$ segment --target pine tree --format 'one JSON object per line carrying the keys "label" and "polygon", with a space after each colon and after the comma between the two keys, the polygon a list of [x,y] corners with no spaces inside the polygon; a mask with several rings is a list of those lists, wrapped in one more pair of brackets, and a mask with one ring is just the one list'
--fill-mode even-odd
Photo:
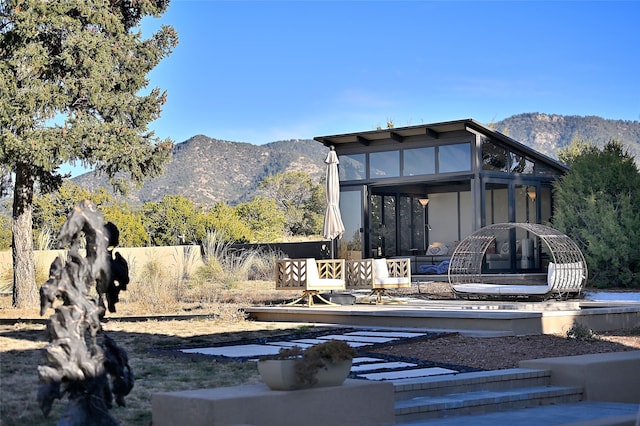
{"label": "pine tree", "polygon": [[560,153],[560,158],[572,168],[557,184],[555,190],[556,199],[554,217],[554,225],[575,240],[585,255],[593,284],[598,287],[640,287],[640,250],[637,245],[640,238],[640,174],[632,156],[616,141],[610,141],[602,149],[581,141],[574,140],[571,145]]}
{"label": "pine tree", "polygon": [[171,27],[164,26],[149,39],[144,39],[137,27],[145,16],[160,16],[168,6],[168,0],[77,0],[52,2],[37,0],[0,0],[0,137],[0,164],[13,174],[13,251],[14,271],[13,304],[19,308],[34,303],[36,295],[32,233],[32,209],[34,190],[47,192],[61,185],[60,166],[66,162],[94,167],[98,173],[106,174],[117,187],[128,181],[139,182],[162,171],[162,165],[171,155],[172,141],[157,139],[147,126],[159,116],[167,94],[157,89],[147,90],[148,81],[146,75],[177,46],[177,35]]}

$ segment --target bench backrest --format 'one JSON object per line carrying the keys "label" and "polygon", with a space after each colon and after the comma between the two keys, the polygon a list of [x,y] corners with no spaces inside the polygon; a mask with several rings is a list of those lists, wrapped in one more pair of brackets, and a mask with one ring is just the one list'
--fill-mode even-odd
{"label": "bench backrest", "polygon": [[315,259],[311,258],[306,258],[306,276],[307,284],[310,285],[316,284],[320,279],[318,272],[318,267],[317,267]]}
{"label": "bench backrest", "polygon": [[307,264],[306,259],[285,259],[276,261],[276,269],[275,273],[276,289],[289,290],[303,289],[306,288],[307,276]]}
{"label": "bench backrest", "polygon": [[312,258],[305,259],[284,259],[276,261],[276,269],[275,273],[276,289],[286,290],[290,290],[314,288],[333,288],[340,285],[344,286],[345,264],[343,259],[338,259],[316,260]]}
{"label": "bench backrest", "polygon": [[380,258],[378,259],[367,259],[351,260],[347,262],[347,288],[352,289],[366,288],[369,289],[376,285],[382,285],[393,280],[393,284],[397,284],[401,281],[409,286],[411,282],[411,270],[410,259],[406,258],[388,259]]}
{"label": "bench backrest", "polygon": [[374,284],[383,284],[386,279],[389,278],[389,273],[387,264],[387,260],[385,258],[373,259],[374,271]]}

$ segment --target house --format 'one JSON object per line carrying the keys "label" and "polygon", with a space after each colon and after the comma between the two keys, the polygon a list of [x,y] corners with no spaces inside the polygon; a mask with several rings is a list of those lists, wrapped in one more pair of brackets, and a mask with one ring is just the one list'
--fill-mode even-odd
{"label": "house", "polygon": [[[437,264],[452,254],[457,242],[486,225],[507,222],[549,223],[553,214],[553,183],[568,170],[565,165],[529,147],[472,119],[317,137],[313,138],[328,147],[333,146],[338,154],[341,195],[340,208],[346,231],[338,242],[337,255],[342,258],[414,256],[414,269],[423,264]],[[543,270],[545,254],[536,237],[515,229],[508,237],[496,242],[486,257],[485,268],[491,272],[510,272]]]}

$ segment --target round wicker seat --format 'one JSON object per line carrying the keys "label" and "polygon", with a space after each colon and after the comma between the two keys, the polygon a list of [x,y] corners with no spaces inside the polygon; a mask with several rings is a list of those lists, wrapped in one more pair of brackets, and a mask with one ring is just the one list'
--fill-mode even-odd
{"label": "round wicker seat", "polygon": [[[458,244],[451,257],[448,273],[448,278],[453,291],[457,294],[461,294],[461,288],[466,294],[505,295],[516,296],[521,292],[525,298],[527,290],[538,296],[543,291],[547,297],[553,295],[562,298],[572,295],[579,294],[586,281],[588,274],[585,258],[575,242],[565,234],[551,227],[539,224],[523,223],[500,223],[487,226],[471,234]],[[547,281],[544,286],[531,286],[522,285],[520,289],[508,284],[494,285],[490,283],[489,276],[483,274],[483,267],[485,256],[490,246],[499,238],[511,235],[515,229],[520,229],[538,237],[540,241],[546,248],[545,252],[549,253],[549,265],[547,273]],[[510,274],[500,274],[503,282]],[[495,278],[495,274],[491,274],[491,279]],[[544,292],[545,285],[549,291]]]}

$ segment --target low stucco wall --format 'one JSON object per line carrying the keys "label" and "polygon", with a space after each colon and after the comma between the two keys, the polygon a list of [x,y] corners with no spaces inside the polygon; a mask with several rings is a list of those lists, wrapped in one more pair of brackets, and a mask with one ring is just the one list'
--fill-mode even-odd
{"label": "low stucco wall", "polygon": [[222,425],[229,426],[251,425],[272,426],[324,426],[328,425],[379,426],[394,424],[394,390],[393,383],[348,379],[342,386],[320,387],[290,391],[272,391],[264,384],[158,393],[152,395],[152,424],[159,426],[189,425],[194,426]]}
{"label": "low stucco wall", "polygon": [[640,351],[629,351],[627,352],[620,352],[540,359],[521,361],[518,367],[525,368],[552,370],[551,382],[555,385],[581,386],[584,390],[584,400],[593,401],[619,402],[640,404]]}

